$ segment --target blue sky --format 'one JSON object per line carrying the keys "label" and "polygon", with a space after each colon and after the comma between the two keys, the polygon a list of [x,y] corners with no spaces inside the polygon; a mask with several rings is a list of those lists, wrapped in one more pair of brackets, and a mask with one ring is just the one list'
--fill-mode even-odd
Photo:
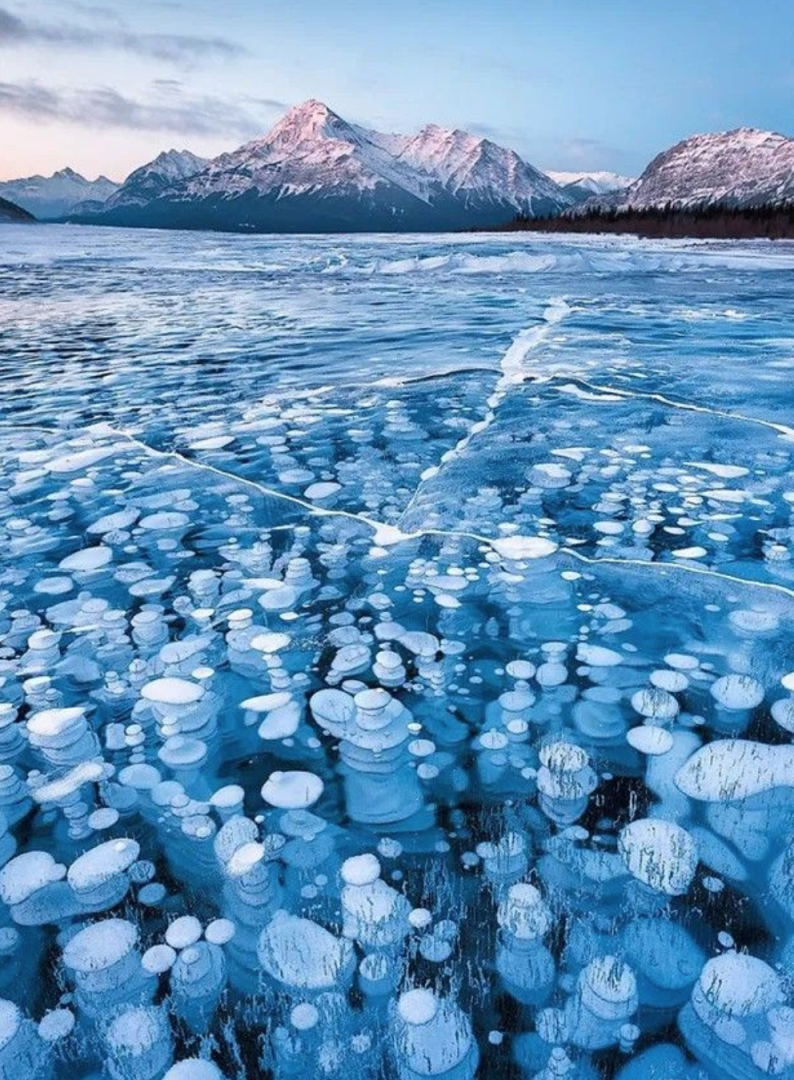
{"label": "blue sky", "polygon": [[164,148],[176,146],[212,156],[267,130],[288,105],[317,96],[348,119],[388,130],[412,131],[429,121],[479,132],[514,148],[542,168],[640,170],[655,153],[690,133],[750,125],[794,134],[794,0],[561,0],[244,0],[0,0],[0,179],[48,171],[69,164],[92,177],[101,171],[117,179]]}

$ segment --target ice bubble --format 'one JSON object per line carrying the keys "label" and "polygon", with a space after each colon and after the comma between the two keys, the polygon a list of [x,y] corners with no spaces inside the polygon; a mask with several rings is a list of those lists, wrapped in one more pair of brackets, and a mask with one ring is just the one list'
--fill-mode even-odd
{"label": "ice bubble", "polygon": [[740,609],[729,613],[729,622],[732,627],[742,633],[752,635],[771,633],[779,628],[779,618],[773,611],[752,609]]}
{"label": "ice bubble", "polygon": [[520,561],[538,559],[550,556],[558,550],[558,546],[554,541],[541,537],[515,534],[490,541],[491,545],[498,555],[511,561]]}
{"label": "ice bubble", "polygon": [[54,708],[40,711],[33,714],[27,721],[27,729],[33,745],[44,747],[66,745],[74,741],[73,732],[83,730],[83,720],[85,713],[85,709],[81,707],[71,707],[67,708]]}
{"label": "ice bubble", "polygon": [[89,893],[103,885],[111,878],[128,870],[138,857],[140,852],[140,845],[133,840],[125,838],[104,842],[89,850],[75,860],[70,867],[67,876],[70,885],[76,893]]}
{"label": "ice bubble", "polygon": [[129,921],[117,918],[110,918],[92,924],[81,930],[67,942],[63,952],[64,963],[75,972],[88,974],[112,967],[131,952],[138,943],[138,929]]}
{"label": "ice bubble", "polygon": [[69,576],[55,576],[42,579],[35,583],[34,588],[34,592],[53,596],[60,595],[64,595],[69,592],[74,588],[74,582]]}
{"label": "ice bubble", "polygon": [[355,958],[352,942],[341,940],[313,921],[278,910],[260,935],[257,950],[260,963],[269,976],[289,990],[298,991],[314,991],[331,989],[345,984],[352,974]]}
{"label": "ice bubble", "polygon": [[371,884],[380,877],[381,869],[380,863],[374,855],[368,853],[346,859],[341,868],[341,875],[346,884],[354,886],[365,886]]}
{"label": "ice bubble", "polygon": [[201,740],[180,735],[176,735],[167,739],[158,752],[159,759],[166,765],[173,769],[177,770],[185,768],[189,769],[198,766],[206,759],[207,745]]}
{"label": "ice bubble", "polygon": [[66,867],[56,862],[48,852],[34,850],[17,855],[0,870],[0,897],[6,905],[13,906],[20,904],[37,891],[54,882],[62,880],[66,874]]}
{"label": "ice bubble", "polygon": [[207,941],[213,944],[221,946],[227,944],[235,936],[236,930],[235,925],[230,919],[220,918],[210,921],[206,926],[204,935]]}
{"label": "ice bubble", "polygon": [[635,975],[629,966],[613,956],[605,955],[592,960],[580,974],[578,984],[584,1006],[600,1019],[619,1019],[632,1014],[637,1008],[637,987]]}
{"label": "ice bubble", "polygon": [[162,1080],[225,1080],[225,1076],[217,1066],[206,1059],[194,1058],[188,1058],[175,1063],[165,1073]]}
{"label": "ice bubble", "polygon": [[266,854],[266,849],[262,843],[253,840],[240,844],[226,859],[226,870],[229,876],[233,878],[243,877],[258,864],[264,861]]}
{"label": "ice bubble", "polygon": [[141,689],[141,696],[146,700],[165,707],[180,707],[194,704],[201,699],[205,692],[199,684],[176,677],[164,677],[145,684]]}
{"label": "ice bubble", "polygon": [[675,775],[675,786],[684,794],[696,800],[710,802],[730,802],[744,799],[770,791],[781,786],[794,787],[794,747],[772,745],[740,739],[715,740],[696,751]]}
{"label": "ice bubble", "polygon": [[[728,1018],[743,1018],[765,1012],[783,1001],[783,988],[780,976],[765,962],[748,954],[730,951],[709,960],[704,966],[698,981],[698,990],[708,1004]],[[692,1002],[698,1008],[697,995]]]}
{"label": "ice bubble", "polygon": [[668,691],[655,686],[641,689],[632,695],[631,702],[633,709],[642,716],[654,720],[669,721],[676,717],[680,709],[678,702]]}
{"label": "ice bubble", "polygon": [[158,531],[181,530],[185,528],[189,523],[190,519],[186,514],[175,511],[162,511],[142,518],[138,523],[138,527],[147,531]]}
{"label": "ice bubble", "polygon": [[689,680],[686,675],[682,672],[669,669],[658,669],[653,671],[649,677],[649,680],[653,686],[664,690],[670,693],[680,693],[686,690],[689,685]]}
{"label": "ice bubble", "polygon": [[290,644],[291,640],[289,634],[278,632],[267,632],[258,635],[251,640],[250,644],[253,649],[260,651],[268,655],[272,655],[285,648]]}
{"label": "ice bubble", "polygon": [[665,661],[671,668],[682,671],[695,671],[699,666],[699,662],[697,658],[688,654],[676,653],[669,653],[664,658]]}
{"label": "ice bubble", "polygon": [[47,470],[55,474],[61,474],[83,472],[102,461],[124,451],[126,447],[122,444],[95,446],[62,455],[47,463]]}
{"label": "ice bubble", "polygon": [[167,944],[158,944],[151,947],[143,954],[141,962],[146,971],[153,974],[161,974],[169,970],[173,965],[177,957],[177,954],[174,948]]}
{"label": "ice bubble", "polygon": [[732,673],[717,679],[711,686],[711,694],[719,706],[727,710],[747,710],[755,708],[764,700],[764,690],[761,684],[755,679],[749,676]]}
{"label": "ice bubble", "polygon": [[262,798],[270,805],[280,809],[305,809],[314,804],[321,797],[324,787],[323,781],[313,773],[297,770],[295,771],[279,771],[272,773],[261,789]]}
{"label": "ice bubble", "polygon": [[622,828],[618,838],[618,851],[629,872],[640,881],[652,888],[668,895],[682,895],[686,893],[696,871],[698,860],[697,845],[688,832],[680,826],[662,819],[639,819]]}
{"label": "ice bubble", "polygon": [[136,1006],[119,1013],[108,1025],[105,1035],[108,1051],[108,1070],[113,1080],[125,1080],[129,1077],[151,1080],[160,1075],[171,1062],[171,1038],[170,1029],[164,1013],[159,1007]]}
{"label": "ice bubble", "polygon": [[591,667],[614,667],[624,662],[621,654],[613,649],[608,649],[601,645],[590,645],[581,643],[577,646],[576,659]]}
{"label": "ice bubble", "polygon": [[56,779],[35,787],[31,791],[32,798],[40,804],[55,803],[70,799],[85,783],[95,783],[106,778],[110,767],[98,761],[86,761],[76,766]]}
{"label": "ice bubble", "polygon": [[528,477],[531,484],[542,489],[552,489],[568,487],[572,477],[571,471],[558,462],[542,462],[534,465],[530,468]]}
{"label": "ice bubble", "polygon": [[408,918],[410,925],[415,929],[423,929],[430,925],[432,921],[432,913],[428,910],[424,908],[416,908],[409,913]]}
{"label": "ice bubble", "polygon": [[98,545],[93,547],[83,549],[66,557],[59,562],[59,568],[70,573],[86,573],[101,569],[109,564],[113,558],[113,553],[112,549],[103,545]]}
{"label": "ice bubble", "polygon": [[709,554],[706,549],[700,546],[693,546],[679,549],[674,549],[671,553],[673,557],[686,560],[700,559],[705,557]]}
{"label": "ice bubble", "polygon": [[166,931],[165,937],[168,945],[177,950],[186,948],[200,940],[202,933],[202,926],[199,920],[193,916],[185,915],[179,917],[170,923]]}
{"label": "ice bubble", "polygon": [[89,827],[95,831],[103,831],[114,826],[118,821],[120,816],[119,811],[113,808],[104,807],[92,812],[89,816],[88,821]]}
{"label": "ice bubble", "polygon": [[128,529],[137,521],[140,515],[140,511],[134,507],[129,507],[122,510],[113,512],[99,518],[87,527],[86,532],[90,535],[99,535]]}
{"label": "ice bubble", "polygon": [[341,484],[334,482],[317,482],[308,486],[304,492],[304,496],[311,501],[319,501],[328,498],[341,490]]}
{"label": "ice bubble", "polygon": [[55,1043],[68,1036],[75,1027],[75,1014],[67,1009],[54,1009],[44,1015],[38,1026],[38,1032],[41,1038],[50,1043]]}
{"label": "ice bubble", "polygon": [[536,666],[531,662],[524,660],[516,660],[509,662],[506,666],[507,674],[514,678],[526,681],[530,680],[535,674],[536,670]]}
{"label": "ice bubble", "polygon": [[438,999],[432,991],[426,989],[419,988],[401,993],[397,1005],[401,1018],[407,1023],[413,1025],[424,1025],[433,1020],[438,1011]]}
{"label": "ice bubble", "polygon": [[551,926],[551,914],[538,889],[528,883],[519,882],[510,886],[506,896],[499,905],[497,916],[498,924],[519,940],[532,941],[546,934]]}
{"label": "ice bubble", "polygon": [[626,742],[640,753],[650,756],[658,756],[667,753],[672,747],[674,743],[674,736],[667,729],[651,724],[631,728],[626,735]]}
{"label": "ice bubble", "polygon": [[275,613],[292,611],[298,603],[298,593],[293,587],[286,585],[279,585],[263,593],[259,600],[260,606],[267,612]]}
{"label": "ice bubble", "polygon": [[790,733],[794,733],[794,695],[774,702],[771,707],[771,714],[778,725]]}

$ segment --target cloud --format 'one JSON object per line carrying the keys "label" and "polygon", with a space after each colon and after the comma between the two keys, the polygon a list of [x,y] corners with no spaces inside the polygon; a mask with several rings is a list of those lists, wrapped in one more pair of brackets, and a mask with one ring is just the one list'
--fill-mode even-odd
{"label": "cloud", "polygon": [[88,27],[72,23],[45,23],[24,19],[5,8],[0,8],[0,46],[41,45],[83,49],[114,49],[164,61],[186,64],[202,59],[231,59],[248,53],[243,47],[224,38],[177,34],[136,33],[119,27]]}
{"label": "cloud", "polygon": [[66,90],[52,88],[31,82],[0,82],[0,112],[11,113],[28,120],[67,123],[95,129],[117,128],[199,135],[215,135],[220,134],[250,137],[261,132],[272,118],[262,114],[285,108],[283,103],[273,100],[264,107],[261,101],[255,111],[245,105],[208,95],[188,95],[180,92],[178,86],[156,87],[154,96],[149,100],[136,100],[108,87],[101,87]]}

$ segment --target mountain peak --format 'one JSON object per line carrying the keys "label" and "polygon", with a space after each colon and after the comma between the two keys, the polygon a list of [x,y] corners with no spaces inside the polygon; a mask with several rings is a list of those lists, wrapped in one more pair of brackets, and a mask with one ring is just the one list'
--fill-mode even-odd
{"label": "mountain peak", "polygon": [[195,159],[197,155],[193,155],[190,151],[184,150],[179,150],[175,148],[171,148],[160,152],[157,156],[150,164],[163,164],[181,161],[187,159]]}
{"label": "mountain peak", "polygon": [[794,139],[774,132],[748,127],[742,127],[728,131],[695,135],[683,140],[656,156],[628,192],[627,203],[637,209],[670,204],[678,208],[698,207],[718,204],[736,207],[784,203],[794,199]]}
{"label": "mountain peak", "polygon": [[337,124],[347,126],[340,116],[318,99],[310,99],[290,108],[270,132],[268,139],[291,132],[300,134],[306,138],[316,137],[324,134],[326,129]]}

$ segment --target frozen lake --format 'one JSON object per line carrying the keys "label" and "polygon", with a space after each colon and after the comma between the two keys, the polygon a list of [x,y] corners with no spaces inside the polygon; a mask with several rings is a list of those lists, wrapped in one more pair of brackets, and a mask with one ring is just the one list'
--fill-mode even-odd
{"label": "frozen lake", "polygon": [[258,1077],[483,1080],[719,1080],[794,1075],[794,245],[527,236],[251,237],[47,226],[0,228],[0,867],[0,1077],[99,1080],[105,1061],[114,1080],[246,1080]]}

